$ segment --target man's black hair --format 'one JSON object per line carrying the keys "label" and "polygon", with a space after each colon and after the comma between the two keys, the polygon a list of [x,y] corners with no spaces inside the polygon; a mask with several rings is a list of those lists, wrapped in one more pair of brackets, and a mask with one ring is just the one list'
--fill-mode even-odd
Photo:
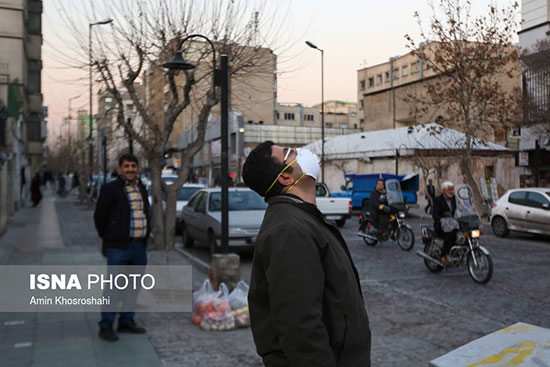
{"label": "man's black hair", "polygon": [[135,164],[138,165],[139,165],[139,163],[138,159],[134,154],[130,153],[125,153],[120,156],[118,163],[119,166],[123,166],[122,165],[124,161],[137,163]]}
{"label": "man's black hair", "polygon": [[[276,160],[272,155],[272,146],[275,144],[271,141],[265,141],[252,150],[248,156],[243,166],[242,175],[245,184],[261,196],[267,199],[275,195],[280,194],[284,186],[278,182],[266,193],[270,186],[284,167],[283,163]],[[284,172],[292,173],[292,167],[290,167]]]}

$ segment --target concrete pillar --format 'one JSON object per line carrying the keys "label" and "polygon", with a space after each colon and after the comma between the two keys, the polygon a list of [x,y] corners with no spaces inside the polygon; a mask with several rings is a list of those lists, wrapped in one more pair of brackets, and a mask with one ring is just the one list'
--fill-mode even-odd
{"label": "concrete pillar", "polygon": [[240,257],[236,254],[214,254],[211,258],[211,263],[209,273],[209,279],[214,289],[217,290],[221,282],[225,283],[230,291],[233,290],[241,279],[240,270]]}

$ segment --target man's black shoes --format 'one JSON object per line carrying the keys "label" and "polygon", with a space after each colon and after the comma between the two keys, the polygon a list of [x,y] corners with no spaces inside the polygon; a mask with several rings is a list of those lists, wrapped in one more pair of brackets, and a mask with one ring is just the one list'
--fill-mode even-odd
{"label": "man's black shoes", "polygon": [[137,326],[135,322],[133,320],[129,322],[125,322],[119,325],[117,329],[117,332],[122,333],[143,334],[147,331],[142,327]]}
{"label": "man's black shoes", "polygon": [[101,328],[99,332],[99,338],[103,339],[103,340],[111,342],[117,341],[119,338],[117,334],[115,333],[113,329],[109,327],[110,328]]}

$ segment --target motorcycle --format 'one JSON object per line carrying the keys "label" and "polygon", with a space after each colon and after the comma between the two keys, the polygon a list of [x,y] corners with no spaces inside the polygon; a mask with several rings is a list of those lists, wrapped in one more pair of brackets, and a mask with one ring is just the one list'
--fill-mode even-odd
{"label": "motorcycle", "polygon": [[443,239],[439,237],[432,226],[421,225],[421,234],[424,247],[424,251],[417,251],[416,254],[424,259],[424,263],[428,270],[434,273],[438,273],[446,267],[457,267],[462,265],[466,265],[469,273],[474,282],[481,284],[485,284],[490,281],[493,271],[493,261],[487,249],[482,246],[479,241],[481,235],[484,233],[480,231],[480,218],[475,209],[472,199],[473,197],[471,189],[468,185],[457,185],[455,188],[456,211],[455,218],[444,218],[444,220],[449,220],[454,221],[454,225],[458,230],[457,239],[447,255],[450,265],[445,265],[440,261],[443,244]]}
{"label": "motorcycle", "polygon": [[359,220],[359,229],[358,236],[361,237],[368,246],[374,246],[381,241],[386,241],[389,239],[396,240],[400,248],[405,251],[410,251],[414,246],[414,234],[411,227],[403,221],[408,211],[408,207],[404,201],[399,181],[393,179],[386,181],[386,194],[388,202],[388,206],[383,206],[382,210],[390,214],[387,228],[384,233],[378,236],[378,231],[373,218],[368,211],[361,213]]}

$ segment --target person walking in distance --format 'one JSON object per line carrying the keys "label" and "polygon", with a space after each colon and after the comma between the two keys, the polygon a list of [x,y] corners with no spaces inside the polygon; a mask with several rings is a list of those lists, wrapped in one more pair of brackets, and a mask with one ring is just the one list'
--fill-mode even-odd
{"label": "person walking in distance", "polygon": [[433,203],[435,199],[435,188],[432,182],[433,182],[432,179],[428,179],[428,184],[426,188],[426,194],[425,198],[426,198],[428,202],[427,205],[424,210],[428,214],[432,214]]}
{"label": "person walking in distance", "polygon": [[[151,227],[151,218],[147,192],[144,186],[139,179],[139,166],[137,157],[132,154],[128,153],[121,156],[118,163],[118,170],[119,176],[115,181],[105,184],[101,187],[94,214],[94,221],[97,232],[102,241],[102,253],[107,259],[107,265],[141,265],[145,266],[147,262],[146,247]],[[112,328],[116,317],[116,312],[101,312],[99,337],[107,341],[118,341],[118,336]],[[139,334],[145,333],[145,329],[138,326],[134,320],[134,312],[121,312],[119,316],[117,332]]]}
{"label": "person walking in distance", "polygon": [[257,351],[266,366],[312,366],[319,367],[370,366],[371,334],[358,274],[344,239],[335,225],[325,219],[316,206],[315,185],[320,169],[317,157],[307,149],[292,149],[275,145],[269,140],[257,146],[248,156],[243,166],[242,176],[245,184],[265,198],[268,205],[261,228],[256,239],[248,300],[252,332]]}

